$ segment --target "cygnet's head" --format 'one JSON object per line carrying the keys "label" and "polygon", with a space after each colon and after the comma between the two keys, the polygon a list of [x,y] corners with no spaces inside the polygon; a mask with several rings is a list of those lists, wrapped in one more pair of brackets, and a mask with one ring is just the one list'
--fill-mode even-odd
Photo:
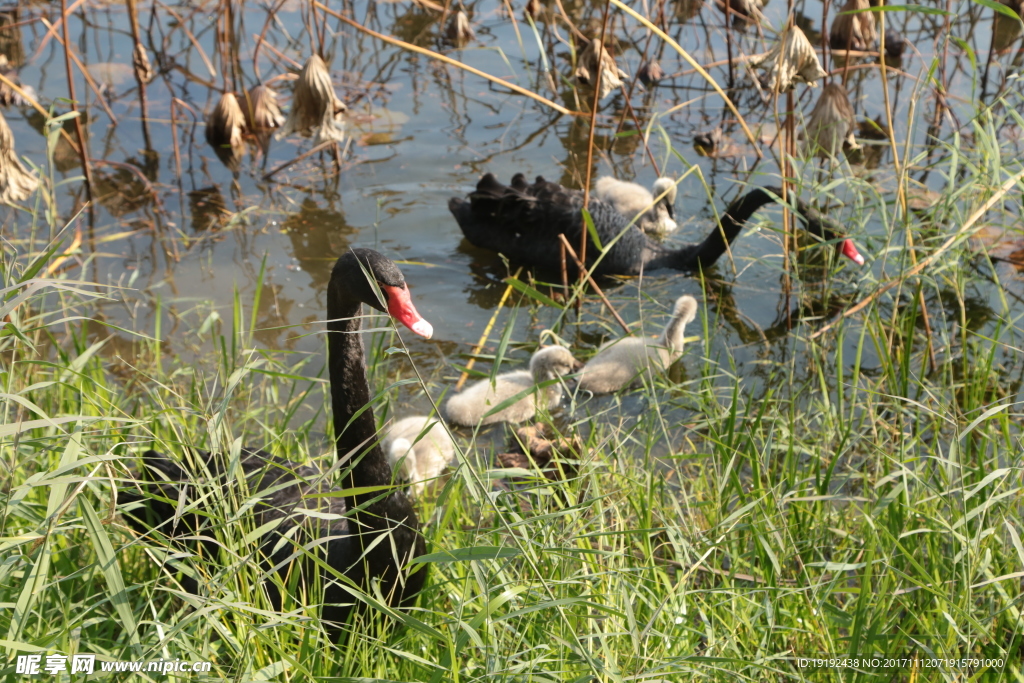
{"label": "cygnet's head", "polygon": [[662,177],[655,181],[652,189],[655,200],[664,193],[663,198],[657,202],[652,210],[654,217],[653,221],[648,220],[644,226],[645,232],[653,232],[657,234],[666,234],[672,232],[677,228],[677,224],[674,220],[674,204],[677,193],[677,186],[671,178]]}
{"label": "cygnet's head", "polygon": [[538,350],[532,357],[529,365],[531,373],[537,383],[550,380],[573,372],[580,366],[569,350],[561,346],[553,345]]}
{"label": "cygnet's head", "polygon": [[697,311],[697,303],[694,297],[687,295],[683,295],[676,300],[673,311],[672,318],[677,319],[683,324],[687,324],[691,322],[695,319]]}

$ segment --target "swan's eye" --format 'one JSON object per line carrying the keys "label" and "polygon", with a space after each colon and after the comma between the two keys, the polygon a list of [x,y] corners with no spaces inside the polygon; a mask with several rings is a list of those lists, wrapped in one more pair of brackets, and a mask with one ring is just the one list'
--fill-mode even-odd
{"label": "swan's eye", "polygon": [[411,299],[407,285],[397,286],[382,285],[381,288],[387,298],[387,310],[390,316],[404,325],[416,334],[429,339],[432,335],[432,325],[420,316]]}

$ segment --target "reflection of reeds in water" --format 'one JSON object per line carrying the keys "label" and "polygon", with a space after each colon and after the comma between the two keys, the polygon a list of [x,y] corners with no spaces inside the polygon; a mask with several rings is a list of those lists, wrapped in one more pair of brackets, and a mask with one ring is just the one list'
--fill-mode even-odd
{"label": "reflection of reeds in water", "polygon": [[5,56],[12,69],[18,69],[24,64],[24,52],[21,31],[21,27],[17,26],[19,13],[17,8],[0,9],[0,55]]}
{"label": "reflection of reeds in water", "polygon": [[283,221],[282,227],[292,244],[292,253],[312,279],[314,285],[319,288],[327,283],[330,278],[334,260],[348,249],[349,237],[357,231],[348,224],[343,213],[332,208],[321,208],[314,199],[308,197],[303,200],[299,211],[291,214]]}
{"label": "reflection of reeds in water", "polygon": [[24,167],[18,158],[14,146],[14,137],[4,117],[0,113],[0,203],[11,204],[28,198],[36,188],[38,184],[37,178]]}
{"label": "reflection of reeds in water", "polygon": [[191,226],[195,233],[202,233],[222,227],[231,215],[220,192],[219,187],[213,186],[192,191],[188,193],[189,201]]}
{"label": "reflection of reeds in water", "polygon": [[128,158],[124,164],[139,168],[138,173],[126,167],[120,166],[110,173],[99,172],[94,170],[93,174],[95,198],[107,211],[111,216],[122,217],[152,204],[154,197],[151,187],[139,176],[146,171],[134,158]]}
{"label": "reflection of reeds in water", "polygon": [[994,16],[992,49],[998,53],[1003,53],[1008,51],[1020,37],[1022,32],[1022,25],[1020,19],[1012,19],[997,13]]}

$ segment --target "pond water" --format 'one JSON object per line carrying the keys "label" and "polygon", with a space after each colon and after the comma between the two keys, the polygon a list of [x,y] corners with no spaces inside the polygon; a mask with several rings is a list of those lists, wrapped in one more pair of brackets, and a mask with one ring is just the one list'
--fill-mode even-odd
{"label": "pond water", "polygon": [[[349,107],[347,154],[337,163],[329,153],[312,155],[265,180],[264,175],[312,148],[312,141],[297,136],[272,141],[265,157],[252,146],[234,172],[204,142],[203,119],[226,87],[240,90],[294,71],[311,53],[308,21],[325,22],[322,11],[310,19],[306,2],[235,3],[229,16],[219,2],[139,2],[139,30],[155,72],[142,101],[132,65],[132,29],[124,4],[87,1],[74,10],[68,28],[75,51],[108,104],[109,114],[76,67],[75,85],[94,163],[95,212],[81,216],[86,280],[131,286],[127,305],[106,306],[108,320],[141,331],[153,331],[159,300],[166,340],[176,352],[189,355],[195,329],[214,306],[226,321],[237,288],[242,302],[252,302],[265,258],[257,341],[266,347],[320,352],[322,337],[307,334],[325,314],[325,288],[333,260],[350,246],[370,246],[402,262],[419,311],[434,324],[434,340],[406,339],[419,366],[440,382],[450,382],[493,314],[510,272],[500,258],[467,245],[447,208],[447,199],[470,192],[481,174],[490,170],[505,182],[517,171],[579,186],[586,174],[589,118],[560,115],[542,104],[426,56],[400,50],[328,16],[323,37],[335,87]],[[779,209],[763,212],[759,227],[745,233],[714,270],[706,294],[699,279],[666,270],[604,285],[628,321],[645,316],[653,333],[676,297],[687,292],[706,302],[709,330],[702,353],[735,361],[730,371],[748,377],[756,396],[766,361],[787,362],[801,350],[802,315],[832,315],[858,297],[862,285],[884,277],[881,251],[891,242],[879,207],[895,203],[891,150],[876,141],[868,163],[826,171],[816,162],[795,163],[803,181],[817,180],[841,199],[870,198],[835,210],[869,261],[862,270],[846,262],[828,272],[829,287],[815,267],[785,291]],[[660,174],[682,176],[676,208],[682,227],[670,242],[699,241],[713,226],[712,201],[720,212],[743,184],[777,184],[780,171],[767,143],[760,162],[731,113],[698,75],[683,73],[648,91],[632,78],[646,55],[657,58],[668,76],[689,71],[689,63],[634,21],[616,10],[609,24],[619,66],[629,74],[631,114],[621,91],[602,101],[596,128],[592,176],[611,174],[648,185]],[[938,171],[954,132],[970,137],[976,105],[1006,95],[1013,106],[1020,103],[1020,31],[982,6],[958,2],[927,4],[952,15],[890,11],[886,23],[910,39],[911,47],[887,75],[896,141],[916,158],[911,177],[923,187],[940,193],[949,183]],[[365,27],[441,53],[537,92],[575,111],[567,30],[554,2],[542,1],[535,35],[518,3],[468,2],[476,38],[460,49],[446,42],[439,12],[412,2],[353,2],[336,6]],[[32,86],[43,104],[65,112],[68,92],[63,48],[46,30],[61,15],[56,4],[24,3],[7,11],[6,51],[22,83]],[[662,8],[668,33],[702,65],[767,50],[773,40],[752,28],[725,30],[725,15],[714,5],[691,0],[632,5],[644,15]],[[786,97],[764,100],[741,65],[735,66],[730,93],[756,136],[770,142],[785,115]],[[885,116],[881,72],[865,57],[846,82],[859,121]],[[28,108],[5,109],[20,155],[43,167],[47,151],[42,116]],[[569,340],[590,348],[617,329],[593,297]],[[513,341],[534,343],[562,312],[544,307],[517,315]],[[980,332],[993,323],[999,293],[983,284],[968,287]],[[599,29],[603,3],[563,2],[566,14],[588,35]],[[822,4],[811,0],[794,3],[797,19],[815,45],[821,45]],[[694,135],[722,125],[728,154],[713,158],[698,155],[691,143]],[[80,181],[57,188],[58,212],[68,220],[86,200]],[[55,182],[82,173],[72,150],[59,141],[55,151]],[[32,226],[26,216],[5,208],[4,229],[27,245]],[[821,90],[800,85],[792,100],[807,116]],[[787,5],[774,0],[764,10],[767,26],[781,28]],[[1020,153],[1013,121],[998,131],[1006,153]],[[271,81],[287,110],[291,87],[287,78]],[[934,82],[946,83],[947,113],[936,107]],[[709,70],[722,86],[730,85],[730,67],[721,64]],[[649,156],[636,133],[636,123],[651,131]],[[529,352],[516,350],[509,362],[524,362]],[[947,19],[957,40],[945,40]]]}

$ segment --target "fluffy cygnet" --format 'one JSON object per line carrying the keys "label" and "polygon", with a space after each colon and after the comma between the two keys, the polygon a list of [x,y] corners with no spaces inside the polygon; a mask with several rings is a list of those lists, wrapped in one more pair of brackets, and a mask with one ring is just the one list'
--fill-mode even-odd
{"label": "fluffy cygnet", "polygon": [[536,351],[529,362],[529,369],[499,374],[492,383],[490,379],[480,380],[449,399],[445,407],[447,417],[450,422],[465,426],[502,422],[519,423],[532,418],[538,409],[556,405],[562,397],[562,383],[555,383],[525,396],[511,405],[493,414],[486,415],[497,406],[516,395],[540,383],[558,378],[574,371],[579,365],[568,349],[560,346],[549,346]]}
{"label": "fluffy cygnet", "polygon": [[[656,180],[653,186],[653,194],[641,185],[631,182],[622,181],[606,176],[598,179],[594,191],[595,197],[609,204],[628,220],[632,220],[637,214],[642,214],[637,224],[646,233],[653,235],[665,235],[674,231],[677,227],[674,217],[674,206],[677,190],[676,184],[672,179],[663,177]],[[655,197],[666,195],[655,204]]]}
{"label": "fluffy cygnet", "polygon": [[685,325],[695,319],[698,302],[691,296],[685,295],[676,300],[672,316],[658,340],[645,339],[637,337],[627,337],[605,343],[583,369],[579,383],[581,389],[597,394],[612,393],[632,383],[649,367],[657,371],[664,371],[681,356],[683,351]]}
{"label": "fluffy cygnet", "polygon": [[419,497],[429,483],[441,474],[454,457],[455,446],[450,436],[436,417],[414,416],[402,419],[396,422],[389,428],[382,445],[392,467],[397,471],[400,478],[410,484],[409,493],[414,497]]}

